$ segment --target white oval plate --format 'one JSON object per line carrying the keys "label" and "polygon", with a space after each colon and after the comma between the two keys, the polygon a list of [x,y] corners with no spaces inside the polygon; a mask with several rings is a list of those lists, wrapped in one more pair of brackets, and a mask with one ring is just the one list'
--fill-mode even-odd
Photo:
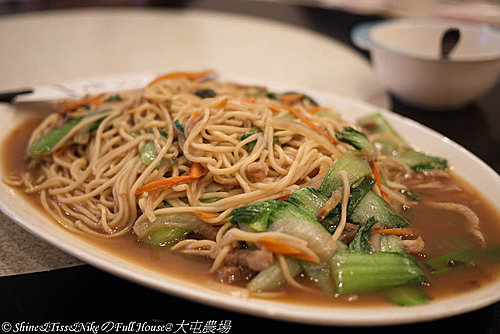
{"label": "white oval plate", "polygon": [[[70,254],[96,267],[121,277],[152,288],[196,302],[203,303],[233,311],[288,321],[314,324],[352,326],[387,325],[427,321],[459,314],[477,309],[494,303],[500,300],[500,280],[475,291],[453,297],[433,301],[426,305],[405,308],[397,306],[371,307],[320,307],[279,302],[252,298],[248,299],[242,298],[236,289],[233,294],[224,293],[151,270],[102,250],[67,231],[41,213],[11,188],[0,182],[0,207],[3,212],[25,229]],[[353,121],[364,114],[380,112],[389,120],[398,131],[405,134],[405,138],[419,148],[429,153],[446,157],[456,173],[480,189],[488,189],[490,198],[500,198],[500,176],[482,161],[464,148],[447,138],[413,121],[388,111],[359,102],[320,91],[310,90],[278,84],[267,84],[278,91],[291,89],[303,91],[311,95],[322,104],[334,106],[347,120]],[[7,105],[0,105],[0,112],[4,125],[0,134],[0,142],[21,122],[29,115],[15,111],[14,107]],[[500,212],[500,201],[494,205]]]}

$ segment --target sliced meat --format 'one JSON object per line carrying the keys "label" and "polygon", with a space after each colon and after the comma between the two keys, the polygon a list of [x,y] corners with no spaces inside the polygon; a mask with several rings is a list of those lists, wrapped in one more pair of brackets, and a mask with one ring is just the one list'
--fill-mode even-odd
{"label": "sliced meat", "polygon": [[249,180],[253,182],[260,182],[264,180],[267,175],[269,171],[269,168],[267,164],[263,162],[253,162],[248,165],[246,169],[246,174]]}
{"label": "sliced meat", "polygon": [[251,250],[246,258],[247,266],[251,269],[256,271],[260,271],[272,265],[274,261],[273,253],[267,250],[262,249],[260,250]]}
{"label": "sliced meat", "polygon": [[270,266],[274,263],[274,258],[273,253],[267,250],[263,249],[257,249],[253,250],[245,249],[235,249],[226,255],[224,262],[225,265],[238,265],[243,266],[255,271],[261,271],[266,268]]}
{"label": "sliced meat", "polygon": [[404,247],[406,252],[415,254],[420,253],[424,250],[425,244],[425,243],[421,237],[420,236],[416,239],[412,240],[403,240]]}
{"label": "sliced meat", "polygon": [[359,226],[358,224],[346,223],[344,229],[340,238],[341,241],[347,244],[351,242],[353,239],[359,228]]}
{"label": "sliced meat", "polygon": [[232,283],[236,281],[242,280],[242,276],[240,268],[238,266],[230,265],[228,266],[224,266],[217,270],[217,275],[219,279],[220,282],[227,283]]}

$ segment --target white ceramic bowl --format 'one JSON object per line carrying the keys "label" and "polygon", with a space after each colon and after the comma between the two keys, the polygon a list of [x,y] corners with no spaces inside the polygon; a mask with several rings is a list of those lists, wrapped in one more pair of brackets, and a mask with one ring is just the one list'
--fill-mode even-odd
{"label": "white ceramic bowl", "polygon": [[[430,109],[456,109],[464,106],[485,93],[495,84],[500,74],[500,30],[486,25],[465,23],[463,22],[438,19],[396,19],[366,23],[356,26],[352,32],[352,39],[357,46],[370,51],[374,71],[386,89],[408,103]],[[449,59],[440,59],[440,45],[441,37],[445,30],[452,27],[459,29],[461,35],[458,43],[450,54]]]}

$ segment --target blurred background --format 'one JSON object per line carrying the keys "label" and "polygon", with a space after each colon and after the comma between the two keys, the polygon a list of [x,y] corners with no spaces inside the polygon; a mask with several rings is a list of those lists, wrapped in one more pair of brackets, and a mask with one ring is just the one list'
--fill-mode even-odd
{"label": "blurred background", "polygon": [[[359,14],[389,16],[424,16],[453,18],[470,21],[477,21],[500,26],[500,0],[358,0],[354,1],[350,0],[263,0],[245,1],[235,0],[231,1],[223,0],[0,0],[0,14],[4,14],[20,12],[81,7],[132,6],[140,7],[145,6],[175,6],[180,7],[189,5],[199,7],[207,6],[211,8],[215,5],[219,5],[223,8],[230,5],[237,6],[258,6],[257,2],[269,2],[298,5],[330,9],[338,9]],[[249,2],[256,2],[253,4],[243,4]]]}

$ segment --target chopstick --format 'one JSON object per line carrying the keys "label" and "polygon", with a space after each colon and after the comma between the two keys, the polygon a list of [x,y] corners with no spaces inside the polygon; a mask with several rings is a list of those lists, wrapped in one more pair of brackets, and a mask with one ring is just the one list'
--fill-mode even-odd
{"label": "chopstick", "polygon": [[13,101],[18,95],[29,94],[34,92],[34,90],[30,88],[26,88],[21,90],[9,92],[4,92],[0,93],[0,102],[3,102],[12,103]]}

